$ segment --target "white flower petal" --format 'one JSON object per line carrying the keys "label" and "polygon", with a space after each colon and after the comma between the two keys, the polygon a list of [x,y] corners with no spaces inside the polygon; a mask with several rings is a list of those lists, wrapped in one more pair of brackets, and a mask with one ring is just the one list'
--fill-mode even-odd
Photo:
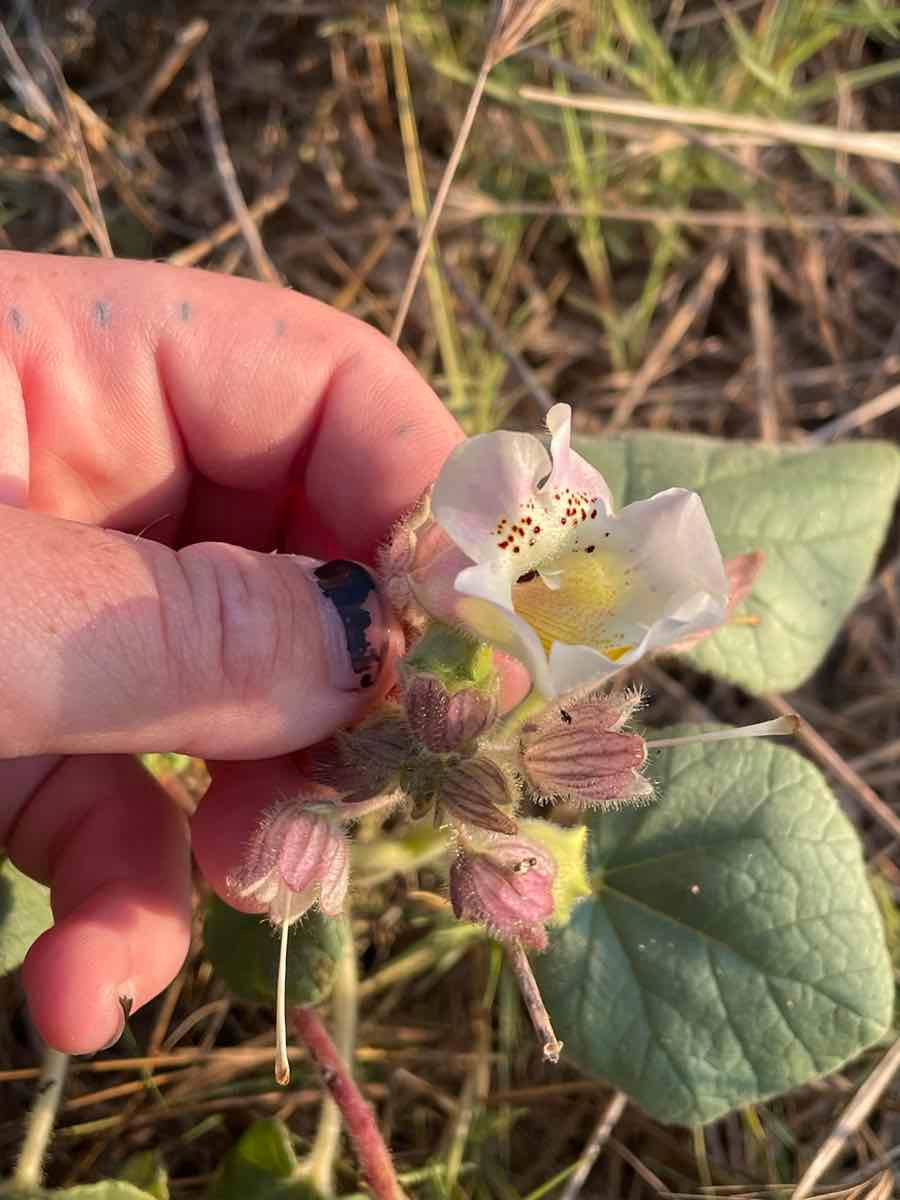
{"label": "white flower petal", "polygon": [[463,443],[454,450],[444,465],[434,486],[431,503],[434,516],[461,550],[476,562],[490,561],[497,556],[498,530],[501,521],[512,522],[516,520],[524,504],[536,494],[538,485],[548,474],[551,464],[546,450],[536,438],[528,434],[499,431],[477,436]]}
{"label": "white flower petal", "polygon": [[550,649],[549,663],[550,688],[541,693],[547,696],[552,697],[599,684],[620,670],[623,660],[613,661],[601,652],[591,647],[571,645],[556,641]]}
{"label": "white flower petal", "polygon": [[644,501],[634,503],[606,522],[605,536],[600,546],[601,553],[617,564],[616,573],[624,584],[621,594],[600,623],[606,644],[628,647],[612,658],[591,646],[554,641],[548,657],[554,694],[600,682],[642,658],[649,651],[667,647],[689,633],[716,627],[723,621],[727,610],[728,582],[718,547],[699,497],[682,489],[672,489]]}
{"label": "white flower petal", "polygon": [[612,497],[607,484],[600,472],[571,448],[571,407],[566,404],[558,404],[553,406],[547,414],[546,423],[551,435],[551,447],[552,471],[542,491],[546,492],[565,487],[577,492],[587,492],[594,502],[600,502],[608,515],[613,509]]}
{"label": "white flower petal", "polygon": [[671,489],[628,506],[607,522],[606,528],[610,536],[604,541],[603,550],[619,557],[628,572],[629,588],[620,608],[623,621],[646,629],[665,616],[684,624],[684,632],[707,627],[702,622],[717,623],[724,620],[729,586],[720,552],[699,495],[684,489]]}
{"label": "white flower petal", "polygon": [[551,694],[551,684],[546,653],[537,632],[513,610],[509,580],[497,569],[486,566],[473,566],[461,572],[456,581],[456,590],[461,597],[457,604],[457,617],[477,635],[518,659],[526,666],[536,687],[544,694]]}
{"label": "white flower petal", "polygon": [[535,437],[501,431],[476,437],[453,451],[432,491],[432,513],[449,545],[425,554],[410,576],[410,587],[427,612],[461,624],[524,662],[537,689],[547,696],[599,682],[639,659],[647,651],[671,645],[687,635],[715,627],[724,620],[729,586],[721,556],[698,495],[675,488],[612,514],[610,492],[600,473],[571,449],[571,410],[567,404],[553,406],[546,421],[551,437],[550,456]]}

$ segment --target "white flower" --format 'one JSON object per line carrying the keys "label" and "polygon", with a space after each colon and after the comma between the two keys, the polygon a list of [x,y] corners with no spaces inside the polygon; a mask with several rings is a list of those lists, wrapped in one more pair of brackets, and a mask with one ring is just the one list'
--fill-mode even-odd
{"label": "white flower", "polygon": [[537,690],[548,697],[598,683],[655,649],[665,648],[692,633],[713,628],[724,620],[729,587],[720,553],[699,496],[675,487],[613,513],[610,492],[601,474],[571,448],[571,409],[560,403],[549,412],[550,452],[532,435],[500,431],[474,437],[452,452],[433,487],[431,513],[453,544],[409,575],[410,586],[424,608],[441,617],[456,619],[479,636],[520,659],[528,667]]}

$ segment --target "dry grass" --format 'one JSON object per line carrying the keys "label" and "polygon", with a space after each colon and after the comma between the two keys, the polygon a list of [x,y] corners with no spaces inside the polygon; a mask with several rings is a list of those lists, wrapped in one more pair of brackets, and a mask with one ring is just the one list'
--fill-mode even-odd
{"label": "dry grass", "polygon": [[[400,343],[470,430],[537,424],[552,397],[569,400],[592,431],[627,425],[789,441],[900,434],[900,197],[896,12],[875,0],[844,0],[829,7],[809,0],[679,0],[650,7],[633,0],[570,0],[502,63],[487,54],[488,9],[480,3],[403,0],[391,28],[381,4],[276,1],[46,3],[10,19],[0,50],[10,84],[0,98],[0,244],[21,249],[152,258],[285,281],[390,332],[423,226],[483,61],[492,65]],[[484,945],[455,949],[431,935],[438,917],[398,879],[359,901],[355,926],[366,972],[357,1067],[405,1172],[425,1172],[416,1196],[538,1197],[547,1182],[603,1153],[580,1195],[639,1198],[657,1195],[787,1196],[813,1161],[833,1195],[888,1195],[882,1167],[899,1161],[900,1101],[890,1059],[877,1050],[829,1080],[712,1125],[700,1136],[659,1126],[568,1069],[544,1069],[521,1030],[518,1002]],[[232,1002],[204,963],[199,943],[168,993],[132,1020],[132,1042],[72,1067],[49,1177],[58,1185],[110,1175],[138,1148],[160,1148],[177,1198],[203,1196],[212,1168],[253,1116],[282,1115],[304,1148],[313,1140],[319,1091],[301,1063],[288,1094],[270,1086],[270,1015]],[[900,564],[895,533],[879,572],[814,680],[788,701],[811,725],[804,747],[821,762],[860,828],[895,939],[900,788]],[[15,982],[0,983],[11,1021],[0,1036],[0,1162],[13,1156],[37,1069]],[[786,701],[754,702],[722,682],[649,668],[660,722],[692,711],[724,720],[761,720]],[[353,1164],[342,1158],[337,1183],[352,1191]],[[406,961],[398,955],[421,938],[420,953]],[[426,872],[415,887],[435,890]]]}

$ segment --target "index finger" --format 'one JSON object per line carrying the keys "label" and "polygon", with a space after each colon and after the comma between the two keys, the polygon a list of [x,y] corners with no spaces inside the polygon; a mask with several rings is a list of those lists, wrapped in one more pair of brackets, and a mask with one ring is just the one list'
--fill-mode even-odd
{"label": "index finger", "polygon": [[306,296],[255,282],[153,263],[65,258],[4,252],[0,261],[0,498],[75,520],[135,530],[184,509],[195,473],[221,488],[273,493],[301,486],[307,503],[352,556],[366,557],[398,516],[414,504],[462,434],[441,403],[403,355],[374,329]]}

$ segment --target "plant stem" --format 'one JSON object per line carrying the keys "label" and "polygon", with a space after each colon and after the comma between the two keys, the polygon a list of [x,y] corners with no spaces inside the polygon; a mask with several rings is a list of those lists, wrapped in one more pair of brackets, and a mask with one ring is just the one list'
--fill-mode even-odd
{"label": "plant stem", "polygon": [[542,1047],[543,1057],[548,1061],[554,1064],[558,1062],[563,1046],[556,1036],[524,948],[519,940],[514,940],[505,945],[510,965],[515,975],[524,1004]]}
{"label": "plant stem", "polygon": [[[335,975],[332,1012],[334,1024],[336,1051],[347,1065],[347,1073],[351,1075],[355,1041],[358,1004],[358,981],[356,953],[349,921],[345,918],[345,942]],[[334,1166],[340,1143],[341,1125],[341,1113],[330,1093],[324,1098],[314,1143],[305,1165],[304,1175],[324,1197],[334,1193]]]}
{"label": "plant stem", "polygon": [[380,1133],[373,1110],[364,1098],[341,1057],[316,1010],[311,1007],[299,1006],[292,1009],[291,1016],[296,1031],[320,1070],[322,1078],[342,1116],[353,1145],[360,1168],[377,1200],[406,1200],[406,1196],[399,1184],[388,1149]]}
{"label": "plant stem", "polygon": [[28,1117],[25,1134],[18,1161],[12,1180],[14,1187],[26,1190],[38,1188],[42,1182],[44,1161],[51,1136],[67,1070],[68,1055],[48,1047],[45,1051],[43,1064],[36,1097]]}

